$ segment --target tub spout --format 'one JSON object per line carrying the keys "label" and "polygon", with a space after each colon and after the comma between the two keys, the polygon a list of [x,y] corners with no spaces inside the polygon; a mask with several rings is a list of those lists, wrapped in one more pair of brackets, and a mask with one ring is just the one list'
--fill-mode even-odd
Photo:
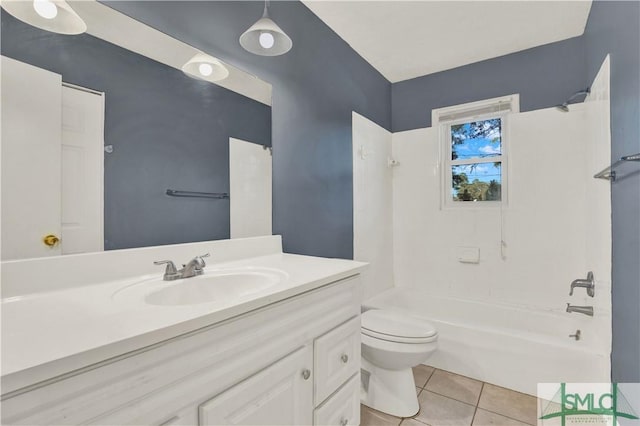
{"label": "tub spout", "polygon": [[566,312],[570,313],[575,312],[583,314],[589,316],[594,316],[594,311],[593,306],[580,306],[570,305],[570,303],[567,303],[567,305]]}

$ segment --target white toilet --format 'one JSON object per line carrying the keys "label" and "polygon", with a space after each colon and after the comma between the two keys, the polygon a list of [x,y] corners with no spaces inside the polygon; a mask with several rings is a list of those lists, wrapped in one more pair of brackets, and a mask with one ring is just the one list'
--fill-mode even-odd
{"label": "white toilet", "polygon": [[399,417],[409,417],[414,415],[420,410],[412,371],[412,367],[423,363],[437,348],[437,331],[432,323],[421,319],[392,311],[374,309],[364,312],[361,318],[362,358],[362,383],[361,402],[368,407]]}

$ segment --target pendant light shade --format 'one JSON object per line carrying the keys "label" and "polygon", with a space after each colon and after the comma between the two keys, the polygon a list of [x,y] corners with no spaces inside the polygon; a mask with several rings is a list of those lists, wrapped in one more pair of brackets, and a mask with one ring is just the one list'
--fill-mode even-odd
{"label": "pendant light shade", "polygon": [[251,53],[263,56],[276,56],[281,55],[289,51],[292,47],[293,43],[289,36],[268,16],[268,5],[266,1],[262,18],[260,19],[242,34],[239,41],[243,48]]}
{"label": "pendant light shade", "polygon": [[71,7],[65,0],[2,0],[0,4],[4,10],[16,18],[28,24],[44,30],[62,34],[73,35],[84,33],[87,29],[87,25],[83,20]]}
{"label": "pendant light shade", "polygon": [[228,69],[217,59],[209,55],[202,53],[198,53],[182,66],[182,71],[190,77],[211,82],[219,81],[225,79],[229,74]]}

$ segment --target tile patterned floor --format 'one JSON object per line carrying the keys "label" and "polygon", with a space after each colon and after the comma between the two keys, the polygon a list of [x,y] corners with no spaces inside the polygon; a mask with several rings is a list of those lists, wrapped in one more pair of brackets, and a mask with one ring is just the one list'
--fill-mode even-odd
{"label": "tile patterned floor", "polygon": [[535,397],[424,365],[420,365],[413,370],[421,412],[411,418],[397,418],[361,405],[361,426],[486,426],[490,425],[509,426],[517,426],[536,425],[537,401]]}

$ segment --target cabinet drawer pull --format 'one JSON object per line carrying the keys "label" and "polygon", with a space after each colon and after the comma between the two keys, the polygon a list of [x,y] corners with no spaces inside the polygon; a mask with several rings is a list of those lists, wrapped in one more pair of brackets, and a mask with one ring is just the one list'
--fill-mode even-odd
{"label": "cabinet drawer pull", "polygon": [[341,418],[340,422],[340,426],[345,426],[347,425],[349,421],[348,419],[343,417],[344,418]]}
{"label": "cabinet drawer pull", "polygon": [[308,369],[304,369],[302,372],[302,376],[304,380],[308,380],[309,379],[311,375],[311,371]]}
{"label": "cabinet drawer pull", "polygon": [[347,354],[342,354],[341,359],[342,362],[346,364],[348,362],[349,358]]}

